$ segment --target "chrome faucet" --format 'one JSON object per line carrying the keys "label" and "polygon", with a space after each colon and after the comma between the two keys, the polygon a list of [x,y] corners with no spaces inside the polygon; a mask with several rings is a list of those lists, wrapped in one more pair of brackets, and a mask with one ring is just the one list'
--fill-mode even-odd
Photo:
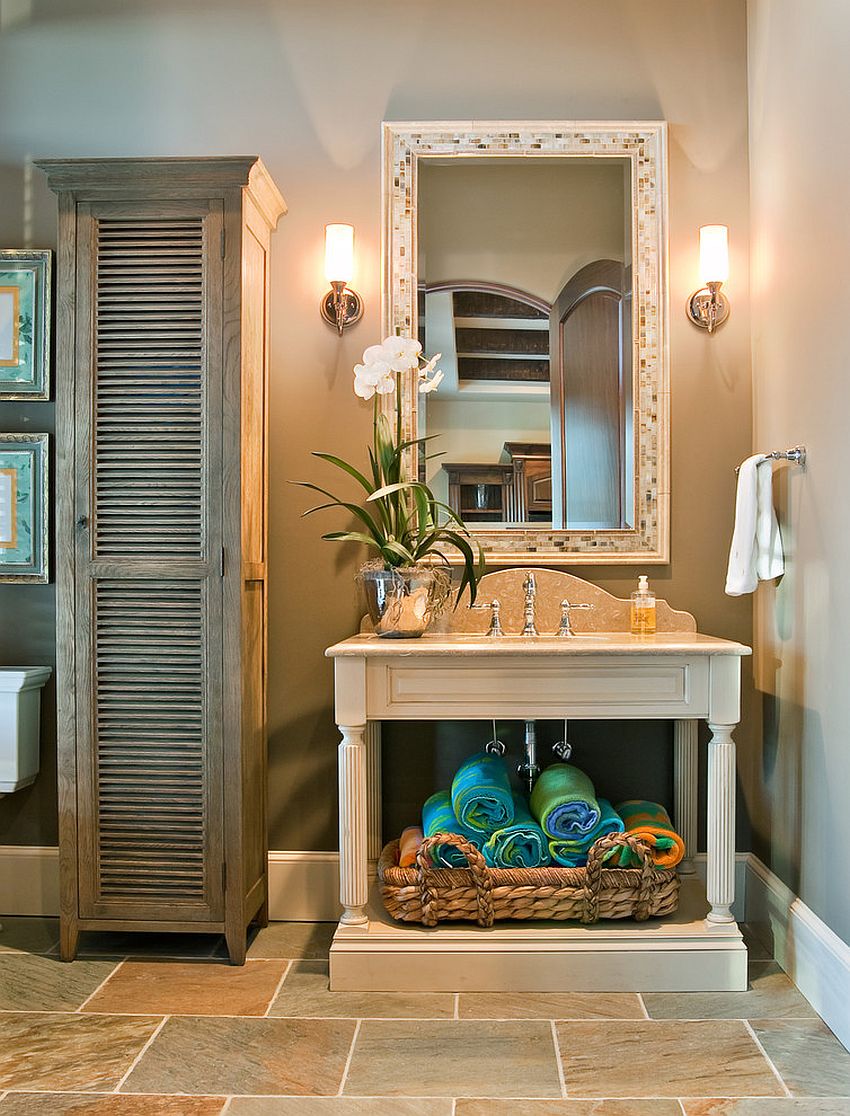
{"label": "chrome faucet", "polygon": [[587,603],[579,604],[574,604],[565,599],[561,601],[561,619],[557,635],[562,638],[571,637],[575,635],[571,622],[571,612],[576,609],[585,610],[591,609],[595,606]]}
{"label": "chrome faucet", "polygon": [[490,624],[487,633],[488,636],[495,637],[500,637],[505,635],[501,625],[500,611],[501,607],[499,599],[494,599],[489,602],[476,603],[468,607],[474,610],[490,609]]}
{"label": "chrome faucet", "polygon": [[524,625],[522,633],[523,636],[534,636],[538,635],[535,620],[536,582],[535,576],[533,572],[529,572],[526,577],[523,585],[525,593],[524,606]]}

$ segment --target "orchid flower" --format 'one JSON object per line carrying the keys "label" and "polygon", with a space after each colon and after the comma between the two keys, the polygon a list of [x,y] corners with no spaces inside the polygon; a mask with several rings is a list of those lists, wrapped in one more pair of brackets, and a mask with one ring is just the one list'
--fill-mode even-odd
{"label": "orchid flower", "polygon": [[441,370],[437,369],[434,374],[430,379],[424,379],[419,385],[419,394],[426,394],[437,389],[444,378],[444,374]]}

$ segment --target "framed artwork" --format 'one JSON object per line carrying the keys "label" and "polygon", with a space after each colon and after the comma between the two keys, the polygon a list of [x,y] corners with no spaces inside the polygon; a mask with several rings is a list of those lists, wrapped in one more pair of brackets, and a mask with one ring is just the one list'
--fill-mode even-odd
{"label": "framed artwork", "polygon": [[49,436],[45,434],[0,434],[0,582],[47,582],[49,578],[48,561],[48,446]]}
{"label": "framed artwork", "polygon": [[0,250],[0,399],[45,400],[49,398],[50,330],[51,306],[51,265],[52,253],[48,250]]}

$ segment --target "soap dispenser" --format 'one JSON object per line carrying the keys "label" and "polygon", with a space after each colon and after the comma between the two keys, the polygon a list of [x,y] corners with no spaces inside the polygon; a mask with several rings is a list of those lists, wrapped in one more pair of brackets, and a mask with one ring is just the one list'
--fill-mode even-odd
{"label": "soap dispenser", "polygon": [[654,592],[649,589],[647,575],[640,575],[638,581],[638,589],[631,594],[631,633],[637,635],[654,634],[656,630],[656,600]]}

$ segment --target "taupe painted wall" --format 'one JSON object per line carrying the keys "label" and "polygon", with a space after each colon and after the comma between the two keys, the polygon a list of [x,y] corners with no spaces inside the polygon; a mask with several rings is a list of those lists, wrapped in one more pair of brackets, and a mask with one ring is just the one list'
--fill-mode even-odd
{"label": "taupe painted wall", "polygon": [[[753,352],[756,448],[783,448],[802,441],[810,452],[806,470],[777,468],[777,501],[789,565],[777,588],[761,587],[756,598],[757,680],[764,704],[764,743],[743,783],[753,822],[754,849],[832,929],[850,943],[850,895],[834,852],[850,844],[848,727],[850,723],[850,524],[847,486],[850,401],[845,300],[850,242],[846,186],[850,172],[850,152],[841,122],[850,100],[846,45],[850,37],[850,8],[840,0],[756,0],[750,4],[750,125],[752,228]],[[780,307],[789,289],[794,291],[794,315],[785,314]]]}
{"label": "taupe painted wall", "polygon": [[[307,456],[312,448],[357,456],[368,438],[368,413],[351,394],[350,367],[379,333],[380,125],[381,119],[666,118],[670,123],[673,554],[671,565],[650,572],[661,595],[696,614],[702,630],[750,641],[751,603],[723,597],[723,575],[732,520],[733,466],[751,447],[751,407],[747,273],[748,204],[745,0],[718,0],[697,10],[679,0],[542,0],[529,6],[510,0],[431,0],[414,5],[371,0],[203,3],[107,0],[33,0],[32,12],[6,27],[0,41],[0,230],[7,246],[52,243],[56,206],[38,177],[27,191],[23,169],[28,156],[197,154],[259,152],[291,206],[275,238],[273,253],[270,746],[272,847],[294,849],[335,848],[335,735],[331,714],[331,671],[322,649],[353,630],[358,616],[351,579],[361,554],[319,542],[320,523],[298,518],[305,498],[286,483],[293,477],[319,478],[320,468]],[[366,318],[341,342],[317,317],[322,280],[322,225],[329,220],[349,220],[357,226],[358,287],[366,300]],[[681,307],[697,280],[696,228],[709,220],[729,223],[732,243],[731,320],[710,340],[686,322]],[[4,588],[0,594],[0,655],[3,661],[50,659],[52,589]],[[54,777],[49,743],[37,788],[0,802],[0,843],[49,843],[55,840]],[[651,785],[667,785],[666,732],[654,732],[645,753],[617,731],[614,745],[637,780],[642,756],[651,756]],[[0,408],[0,428],[47,427],[51,407]],[[631,590],[637,568],[585,568],[584,573],[620,595]],[[753,750],[755,710],[739,736],[745,756]],[[463,750],[457,731],[447,728],[425,734]],[[429,772],[430,742],[411,771]],[[393,797],[415,799],[407,785],[388,788]]]}

